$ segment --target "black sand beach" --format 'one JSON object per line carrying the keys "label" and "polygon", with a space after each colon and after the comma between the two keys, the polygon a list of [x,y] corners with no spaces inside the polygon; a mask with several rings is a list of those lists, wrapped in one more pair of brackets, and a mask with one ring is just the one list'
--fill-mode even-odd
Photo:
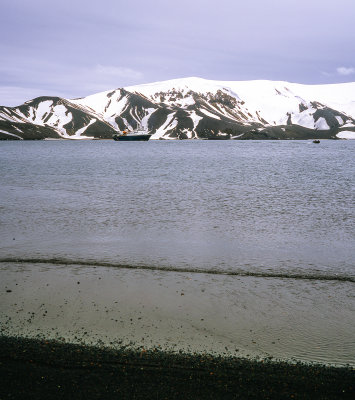
{"label": "black sand beach", "polygon": [[161,399],[348,399],[353,398],[355,375],[353,368],[341,368],[317,365],[295,364],[271,361],[265,362],[234,358],[213,357],[208,355],[176,354],[163,352],[159,350],[141,351],[116,350],[105,348],[92,347],[42,340],[8,337],[1,336],[0,341],[0,399]]}

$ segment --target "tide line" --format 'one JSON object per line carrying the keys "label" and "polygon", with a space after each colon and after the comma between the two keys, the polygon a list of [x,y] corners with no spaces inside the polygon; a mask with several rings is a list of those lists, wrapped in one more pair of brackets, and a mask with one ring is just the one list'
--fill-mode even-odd
{"label": "tide line", "polygon": [[0,263],[40,264],[63,265],[72,265],[96,267],[105,267],[121,269],[143,270],[184,273],[191,273],[213,275],[221,275],[241,277],[277,278],[284,279],[296,279],[307,280],[328,281],[355,282],[355,277],[335,274],[294,273],[280,272],[245,271],[241,270],[235,270],[209,269],[181,267],[145,265],[133,265],[99,261],[83,260],[77,260],[57,258],[0,258]]}

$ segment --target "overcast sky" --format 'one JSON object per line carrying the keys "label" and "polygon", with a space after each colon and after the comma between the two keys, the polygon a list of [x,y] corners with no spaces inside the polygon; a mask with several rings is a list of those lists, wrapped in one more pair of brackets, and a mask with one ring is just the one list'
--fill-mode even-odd
{"label": "overcast sky", "polygon": [[0,45],[0,105],[17,105],[31,98],[42,95],[53,95],[71,98],[84,96],[97,92],[130,85],[191,76],[220,80],[240,80],[265,79],[317,84],[355,81],[355,0],[176,0],[102,0],[98,1],[80,0],[1,0],[0,27],[1,40]]}

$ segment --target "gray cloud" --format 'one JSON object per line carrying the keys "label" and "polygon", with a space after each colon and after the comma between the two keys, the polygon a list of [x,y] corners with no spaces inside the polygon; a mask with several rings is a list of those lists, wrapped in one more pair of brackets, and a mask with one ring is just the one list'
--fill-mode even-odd
{"label": "gray cloud", "polygon": [[130,68],[113,66],[106,66],[99,64],[97,65],[96,65],[93,72],[97,74],[101,77],[127,78],[138,79],[142,79],[143,77],[143,73]]}
{"label": "gray cloud", "polygon": [[355,74],[355,68],[353,67],[338,67],[337,70],[337,72],[339,75],[346,76]]}
{"label": "gray cloud", "polygon": [[0,74],[2,77],[6,76],[9,84],[0,85],[0,99],[7,99],[0,104],[10,106],[18,105],[29,99],[43,95],[48,95],[72,98],[79,97],[114,88],[144,82],[144,76],[142,72],[123,66],[102,65],[100,64],[87,66],[59,64],[51,62],[40,62],[36,59],[26,63],[20,56],[13,68],[5,65],[0,65]]}
{"label": "gray cloud", "polygon": [[[48,1],[2,0],[2,11],[0,15],[0,34],[3,39],[0,45],[0,87],[7,88],[0,91],[0,105],[10,102],[9,92],[13,87],[18,96],[23,88],[42,89],[43,93],[60,93],[66,97],[75,97],[123,86],[188,76],[198,76],[210,79],[232,80],[259,79],[285,80],[303,83],[329,83],[349,80],[353,76],[341,66],[355,65],[355,57],[352,51],[355,35],[352,18],[355,8],[354,0],[338,0],[336,5],[322,0],[270,0],[266,2],[258,0],[241,1],[237,0],[181,0],[177,2],[158,0],[128,2],[124,0],[102,0],[98,3],[81,0],[63,0],[48,5]],[[336,71],[339,67],[340,71],[327,75],[318,71]]]}

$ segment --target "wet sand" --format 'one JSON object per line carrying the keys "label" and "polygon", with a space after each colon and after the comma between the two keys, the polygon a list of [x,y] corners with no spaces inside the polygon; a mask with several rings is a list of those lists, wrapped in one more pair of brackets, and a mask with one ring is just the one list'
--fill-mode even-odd
{"label": "wet sand", "polygon": [[193,353],[208,353],[213,355],[246,357],[264,360],[271,358],[291,362],[303,361],[342,366],[349,364],[355,366],[355,322],[353,316],[353,282],[301,280],[273,278],[228,276],[198,273],[98,267],[78,265],[59,265],[24,263],[1,263],[0,268],[0,335],[50,339],[85,345],[105,345],[113,348],[148,349],[158,348],[165,351]]}
{"label": "wet sand", "polygon": [[6,337],[2,336],[0,340],[0,399],[6,399],[98,399],[287,399],[351,399],[354,395],[354,370],[350,368],[341,368],[267,361],[262,362],[232,357],[213,357],[209,355],[176,354],[157,350],[145,351],[117,350],[100,347],[83,346],[52,341]]}

